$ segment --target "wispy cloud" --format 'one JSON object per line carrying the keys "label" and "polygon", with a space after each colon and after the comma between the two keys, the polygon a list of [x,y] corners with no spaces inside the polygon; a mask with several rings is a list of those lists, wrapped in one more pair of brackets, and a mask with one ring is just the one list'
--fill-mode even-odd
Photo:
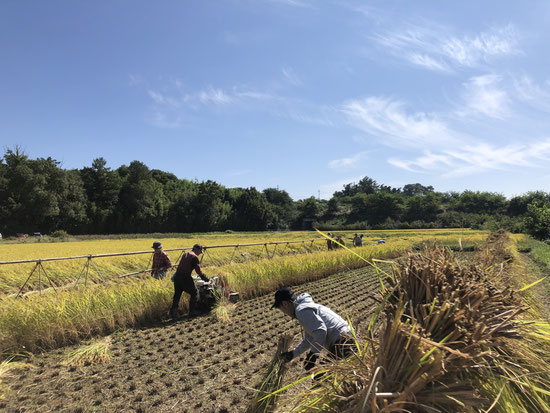
{"label": "wispy cloud", "polygon": [[293,69],[289,67],[282,67],[282,72],[285,78],[293,85],[298,86],[302,84],[302,83],[301,79],[297,76]]}
{"label": "wispy cloud", "polygon": [[501,77],[496,75],[484,75],[470,78],[464,85],[464,91],[462,96],[464,101],[464,107],[460,109],[457,113],[462,116],[467,116],[471,115],[478,116],[484,116],[499,119],[504,119],[509,115],[511,99],[509,98],[508,94],[504,89],[500,87]]}
{"label": "wispy cloud", "polygon": [[138,74],[129,74],[128,79],[129,77],[129,82],[130,86],[135,86],[144,83],[144,80],[142,76]]}
{"label": "wispy cloud", "polygon": [[353,168],[358,166],[366,157],[369,151],[362,151],[350,157],[332,160],[328,164],[329,168],[333,169],[346,168]]}
{"label": "wispy cloud", "polygon": [[181,126],[181,118],[165,112],[164,111],[154,110],[152,114],[149,116],[148,120],[151,124],[156,126],[160,128],[164,128],[168,129],[177,128]]}
{"label": "wispy cloud", "polygon": [[313,5],[307,1],[303,0],[268,0],[273,3],[277,3],[285,5],[294,7],[307,8],[313,8]]}
{"label": "wispy cloud", "polygon": [[[334,126],[334,115],[336,111],[333,107],[322,106],[298,99],[294,99],[241,86],[237,86],[227,89],[210,86],[197,91],[189,91],[179,79],[170,79],[164,85],[156,89],[150,88],[146,90],[151,102],[151,108],[153,115],[149,116],[148,120],[155,119],[152,123],[161,127],[173,127],[179,123],[170,121],[175,118],[179,119],[186,118],[186,113],[194,113],[205,112],[211,109],[235,109],[243,111],[262,111],[276,117],[282,117],[305,123],[328,126]],[[285,74],[296,83],[300,80],[293,73],[289,68]]]}
{"label": "wispy cloud", "polygon": [[148,90],[148,94],[149,96],[156,104],[173,108],[177,108],[179,107],[181,103],[178,99],[165,95],[161,92],[152,90]]}
{"label": "wispy cloud", "polygon": [[472,37],[467,36],[461,39],[457,38],[448,38],[443,41],[442,46],[442,50],[445,55],[451,59],[462,65],[471,67],[476,65],[480,61],[485,61],[492,57],[509,55],[518,53],[517,45],[518,41],[518,35],[516,29],[511,25],[506,26],[494,29],[488,32],[484,32]]}
{"label": "wispy cloud", "polygon": [[197,98],[201,103],[206,105],[211,103],[217,105],[223,105],[231,103],[234,99],[221,89],[219,89],[210,87],[205,90],[200,91],[197,95],[186,95],[185,99],[193,99]]}
{"label": "wispy cloud", "polygon": [[442,147],[455,144],[460,142],[460,135],[448,127],[437,115],[420,112],[410,114],[406,113],[404,103],[383,97],[370,97],[365,99],[348,101],[343,105],[342,110],[353,125],[370,135],[377,137],[380,143],[395,147],[427,148]]}
{"label": "wispy cloud", "polygon": [[543,86],[538,84],[530,77],[525,74],[514,81],[516,95],[520,100],[534,108],[546,112],[550,112],[550,82],[547,81]]}
{"label": "wispy cloud", "polygon": [[542,167],[550,158],[550,137],[527,144],[519,144],[500,146],[484,143],[476,145],[468,145],[435,153],[427,150],[423,155],[411,160],[404,160],[392,158],[387,161],[394,166],[413,172],[437,172],[445,176],[469,175],[487,170],[503,170],[512,167],[527,167],[531,168]]}
{"label": "wispy cloud", "polygon": [[449,72],[451,70],[449,66],[442,60],[438,60],[426,54],[416,53],[411,53],[409,57],[409,61],[415,65],[422,66],[430,70],[445,72]]}
{"label": "wispy cloud", "polygon": [[471,36],[449,36],[450,28],[426,22],[425,26],[413,25],[408,25],[405,29],[375,34],[372,39],[396,57],[407,61],[412,64],[436,71],[448,72],[458,67],[474,67],[493,58],[511,55],[519,53],[518,45],[519,37],[515,28],[511,25],[496,28]]}

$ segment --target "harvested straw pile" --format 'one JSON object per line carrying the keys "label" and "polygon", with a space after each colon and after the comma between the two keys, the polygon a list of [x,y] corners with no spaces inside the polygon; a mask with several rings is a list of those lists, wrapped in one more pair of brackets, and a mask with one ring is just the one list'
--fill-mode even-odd
{"label": "harvested straw pile", "polygon": [[477,411],[498,406],[494,411],[516,411],[543,412],[550,408],[550,393],[546,390],[550,384],[550,371],[540,356],[531,351],[523,333],[525,325],[518,316],[527,310],[518,294],[508,288],[499,288],[498,281],[505,267],[493,265],[489,270],[473,265],[462,267],[454,260],[448,249],[435,246],[418,253],[411,253],[396,266],[394,279],[389,281],[391,291],[384,298],[371,326],[380,325],[379,331],[369,330],[365,350],[343,365],[331,367],[332,373],[326,380],[324,397],[315,402],[307,395],[299,411],[380,412],[413,411],[418,412],[448,412]]}
{"label": "harvested straw pile", "polygon": [[265,413],[273,411],[277,397],[277,395],[273,395],[272,393],[281,388],[282,381],[286,370],[286,363],[281,356],[283,352],[287,352],[293,336],[287,335],[283,335],[279,337],[277,350],[272,361],[269,365],[262,381],[256,387],[257,390],[255,396],[247,408],[246,413]]}

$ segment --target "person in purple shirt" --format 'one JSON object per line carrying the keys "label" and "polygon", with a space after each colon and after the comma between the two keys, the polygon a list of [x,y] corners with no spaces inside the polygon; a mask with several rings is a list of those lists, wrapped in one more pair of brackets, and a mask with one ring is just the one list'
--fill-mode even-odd
{"label": "person in purple shirt", "polygon": [[170,311],[171,318],[175,321],[178,319],[178,309],[181,296],[184,291],[190,295],[189,302],[189,315],[194,316],[200,314],[197,310],[198,298],[197,288],[191,275],[194,269],[204,282],[209,282],[208,277],[202,272],[198,258],[203,252],[203,247],[199,244],[195,244],[191,251],[184,253],[181,259],[176,272],[173,278],[174,284],[174,291],[173,302]]}

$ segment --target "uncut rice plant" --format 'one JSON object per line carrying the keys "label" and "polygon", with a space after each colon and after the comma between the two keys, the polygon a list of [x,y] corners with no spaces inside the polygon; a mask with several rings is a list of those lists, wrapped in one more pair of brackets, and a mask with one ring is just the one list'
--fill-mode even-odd
{"label": "uncut rice plant", "polygon": [[[50,287],[49,279],[55,287],[75,283],[80,274],[80,282],[100,283],[106,280],[115,279],[122,274],[147,270],[150,266],[152,251],[150,247],[155,238],[139,238],[137,239],[108,239],[88,241],[48,243],[0,244],[0,261],[8,261],[62,257],[85,256],[79,259],[59,261],[43,261],[42,265],[46,273],[41,280],[42,288]],[[289,256],[309,252],[325,251],[326,245],[323,240],[313,243],[282,244],[275,247],[262,245],[234,248],[214,248],[213,246],[313,239],[319,236],[310,231],[298,231],[296,232],[273,232],[230,234],[198,234],[185,238],[162,238],[164,249],[190,248],[196,241],[213,248],[207,249],[202,259],[205,266],[215,266],[252,261],[270,256]],[[363,231],[365,245],[374,244],[381,238],[391,240],[404,238],[414,242],[421,242],[427,239],[438,238],[456,240],[458,236],[473,242],[484,237],[483,232],[467,230],[446,230],[419,230]],[[25,264],[0,265],[0,293],[9,294],[17,294],[36,264],[29,263]],[[93,258],[93,264],[86,270],[87,256],[92,255],[132,252],[145,250],[144,254],[115,257]],[[37,270],[29,280],[23,292],[40,289]],[[346,243],[350,246],[354,231],[338,231]],[[182,251],[167,251],[174,264],[179,258]]]}
{"label": "uncut rice plant", "polygon": [[[505,412],[550,412],[550,372],[546,361],[549,355],[548,340],[535,335],[548,329],[548,323],[540,322],[545,328],[524,322],[522,316],[529,309],[524,305],[521,295],[503,283],[505,272],[493,263],[487,271],[485,266],[460,266],[446,249],[436,247],[418,254],[410,254],[397,267],[395,282],[388,281],[392,288],[382,301],[366,335],[366,345],[363,353],[330,367],[321,390],[304,396],[296,411],[366,412],[414,411],[419,412],[471,412],[495,410]],[[507,246],[506,240],[489,240],[488,249]],[[495,250],[495,256],[506,257],[505,248],[500,251]]]}
{"label": "uncut rice plant", "polygon": [[[53,348],[72,343],[98,335],[108,334],[118,328],[135,326],[153,319],[161,319],[166,316],[173,292],[173,286],[168,277],[160,282],[149,277],[135,278],[130,277],[119,283],[83,286],[73,289],[59,290],[55,293],[39,295],[29,295],[23,299],[3,296],[0,300],[0,352],[5,354]],[[323,277],[337,272],[369,265],[365,260],[395,257],[410,247],[417,240],[413,238],[404,240],[397,237],[389,240],[384,244],[368,246],[354,249],[363,259],[341,249],[337,251],[305,253],[208,268],[204,269],[209,276],[220,275],[233,291],[238,291],[244,299],[270,292],[285,284],[294,284]],[[187,306],[185,295],[181,306]]]}
{"label": "uncut rice plant", "polygon": [[131,327],[154,319],[158,319],[167,313],[173,292],[173,286],[170,280],[133,280],[123,284],[107,286],[98,286],[40,296],[31,296],[25,299],[5,298],[0,300],[0,353],[21,353],[27,351],[33,352],[73,343],[98,335],[108,334],[119,328]]}
{"label": "uncut rice plant", "polygon": [[[42,267],[46,271],[41,280],[42,288],[50,287],[49,279],[55,287],[75,283],[80,276],[80,282],[100,283],[104,280],[117,279],[119,275],[150,269],[152,252],[151,246],[154,239],[141,239],[102,240],[60,243],[45,243],[0,245],[0,261],[9,261],[63,257],[83,256],[83,258],[59,261],[42,261]],[[162,240],[165,249],[190,248],[196,241],[213,247],[205,252],[202,261],[205,266],[212,266],[236,262],[245,262],[273,255],[291,255],[325,249],[323,242],[311,243],[312,242],[272,246],[261,245],[236,248],[216,248],[217,245],[225,245],[259,243],[282,241],[293,241],[313,238],[311,232],[297,232],[295,233],[276,233],[246,234],[246,236],[224,235],[201,235],[194,240],[175,238]],[[24,263],[22,264],[0,265],[0,293],[17,293],[28,278],[28,281],[23,292],[39,289],[38,270],[29,278],[36,263]],[[145,251],[142,254],[94,258],[90,267],[86,268],[89,255],[122,253],[135,251]],[[172,261],[175,265],[182,253],[178,251],[167,251]]]}
{"label": "uncut rice plant", "polygon": [[[54,294],[30,295],[23,299],[8,297],[0,298],[0,352],[36,351],[68,344],[97,335],[109,334],[117,328],[131,327],[152,319],[160,319],[166,316],[173,292],[173,285],[168,278],[162,280],[146,279],[129,279],[123,283],[80,287],[75,290],[62,290]],[[317,279],[337,272],[369,265],[364,261],[344,250],[316,253],[269,259],[208,269],[208,276],[220,275],[231,290],[239,292],[242,298],[251,298],[274,290],[281,285]],[[361,255],[368,259],[396,256],[410,246],[410,242],[397,240],[382,245],[358,249]],[[187,306],[187,298],[185,294],[182,298],[182,306]]]}

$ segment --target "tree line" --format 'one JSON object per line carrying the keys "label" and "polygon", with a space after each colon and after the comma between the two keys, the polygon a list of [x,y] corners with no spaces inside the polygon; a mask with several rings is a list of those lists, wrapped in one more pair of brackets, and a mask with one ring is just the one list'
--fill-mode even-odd
{"label": "tree line", "polygon": [[60,167],[60,163],[50,157],[31,159],[19,148],[7,149],[0,163],[0,231],[6,235],[39,231],[45,233],[62,230],[72,234],[99,234],[167,232],[253,231],[318,228],[331,229],[376,229],[464,227],[493,229],[504,228],[514,232],[527,232],[541,239],[550,239],[550,194],[540,191],[526,193],[508,200],[501,194],[489,192],[437,192],[431,187],[417,183],[395,188],[378,183],[367,176],[358,182],[346,184],[328,200],[320,200],[315,197],[294,201],[285,190],[270,188],[259,191],[255,188],[228,188],[211,180],[203,181],[180,179],[173,174],[156,169],[149,169],[143,162],[135,161],[115,169],[108,168],[105,158],[96,158],[88,168],[67,170]]}

